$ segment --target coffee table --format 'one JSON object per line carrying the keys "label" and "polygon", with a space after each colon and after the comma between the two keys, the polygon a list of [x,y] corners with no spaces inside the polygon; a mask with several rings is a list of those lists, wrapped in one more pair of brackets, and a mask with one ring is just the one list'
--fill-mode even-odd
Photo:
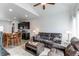
{"label": "coffee table", "polygon": [[25,46],[26,51],[27,50],[31,53],[32,53],[37,56],[38,55],[43,51],[44,51],[44,44],[39,42],[30,42],[30,41],[26,43]]}

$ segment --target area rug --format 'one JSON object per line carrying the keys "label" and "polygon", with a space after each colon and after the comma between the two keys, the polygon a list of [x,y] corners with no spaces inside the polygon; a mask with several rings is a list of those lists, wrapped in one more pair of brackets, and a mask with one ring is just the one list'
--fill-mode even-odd
{"label": "area rug", "polygon": [[[34,56],[34,55],[25,50],[24,43],[23,45],[17,46],[13,48],[9,48],[5,49],[10,53],[10,56]],[[47,52],[48,53],[50,49],[46,48],[44,48],[44,51],[38,56],[47,56]]]}

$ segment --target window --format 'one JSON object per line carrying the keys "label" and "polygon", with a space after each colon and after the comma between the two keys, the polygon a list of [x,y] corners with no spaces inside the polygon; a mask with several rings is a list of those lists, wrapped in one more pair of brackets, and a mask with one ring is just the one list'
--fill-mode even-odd
{"label": "window", "polygon": [[3,31],[4,29],[4,27],[2,26],[0,26],[0,31]]}

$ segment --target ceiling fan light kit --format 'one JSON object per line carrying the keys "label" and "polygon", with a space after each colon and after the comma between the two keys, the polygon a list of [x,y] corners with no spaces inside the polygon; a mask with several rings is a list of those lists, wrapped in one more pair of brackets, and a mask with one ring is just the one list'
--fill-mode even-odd
{"label": "ceiling fan light kit", "polygon": [[45,5],[47,3],[41,3],[41,5]]}
{"label": "ceiling fan light kit", "polygon": [[44,11],[46,7],[46,4],[55,5],[55,3],[38,3],[32,6],[34,6],[35,7],[41,5],[42,5]]}

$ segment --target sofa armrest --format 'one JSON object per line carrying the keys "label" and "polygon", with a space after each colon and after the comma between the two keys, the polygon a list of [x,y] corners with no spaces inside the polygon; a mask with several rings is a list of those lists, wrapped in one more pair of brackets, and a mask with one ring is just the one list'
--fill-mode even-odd
{"label": "sofa armrest", "polygon": [[53,47],[56,48],[63,50],[65,50],[65,47],[60,44],[56,43],[53,42]]}

